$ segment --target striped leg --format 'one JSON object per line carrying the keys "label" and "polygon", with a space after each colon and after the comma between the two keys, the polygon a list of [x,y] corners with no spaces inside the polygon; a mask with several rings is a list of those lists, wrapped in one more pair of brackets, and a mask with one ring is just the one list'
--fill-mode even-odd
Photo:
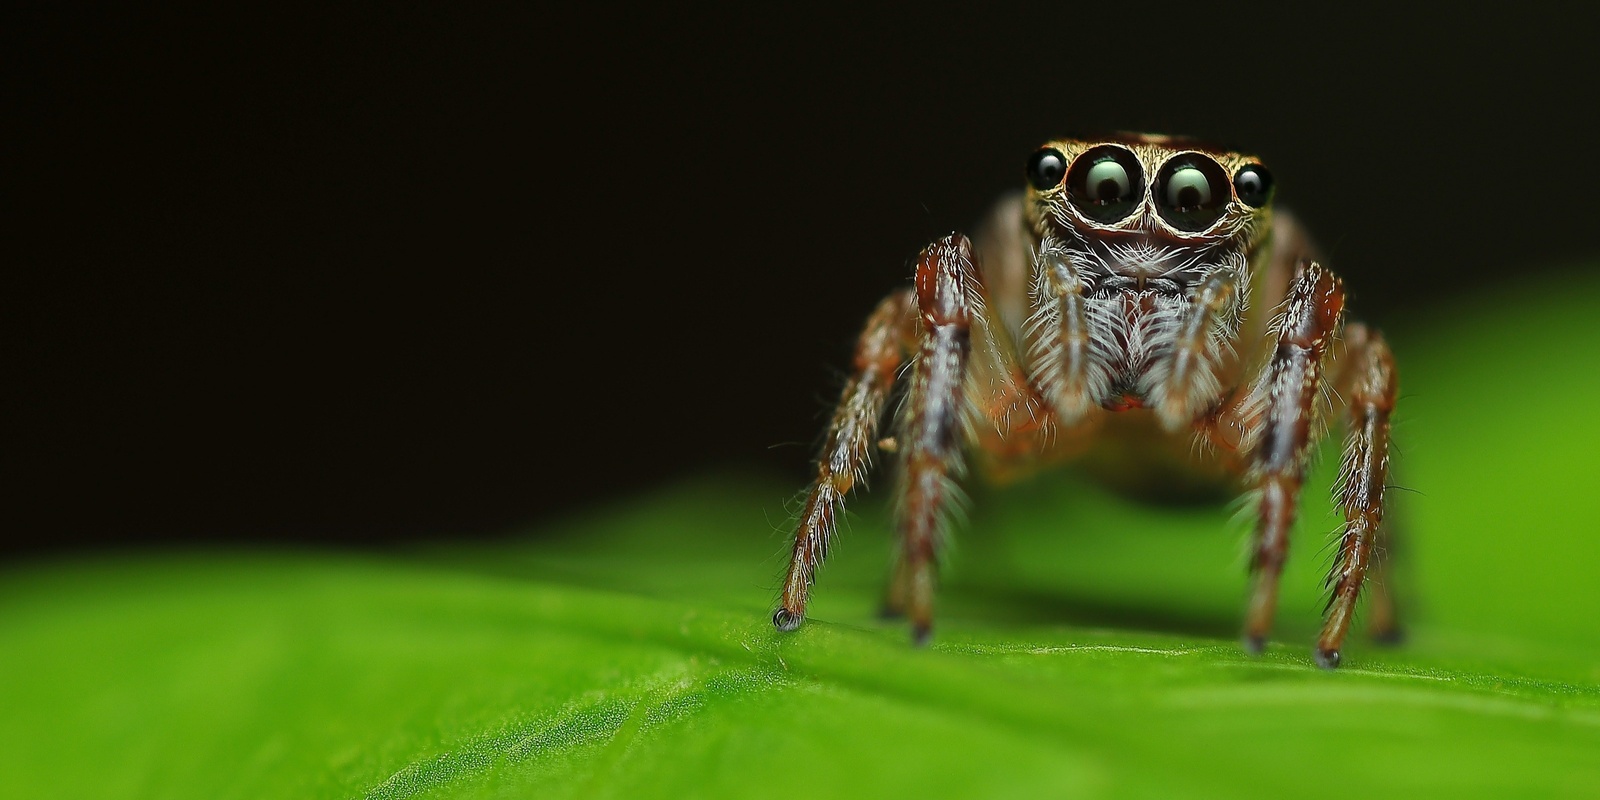
{"label": "striped leg", "polygon": [[1223,392],[1219,371],[1224,361],[1233,354],[1229,344],[1238,335],[1239,273],[1229,268],[1210,274],[1198,288],[1179,321],[1167,368],[1146,392],[1159,419],[1168,431],[1177,431],[1190,424],[1204,410],[1215,404]]}
{"label": "striped leg", "polygon": [[844,389],[829,428],[826,443],[817,463],[817,475],[806,501],[795,536],[793,552],[779,608],[773,614],[773,623],[779,630],[792,631],[802,623],[815,574],[827,552],[845,496],[865,473],[887,395],[915,336],[916,322],[913,291],[906,289],[894,293],[881,302],[868,321],[856,347],[853,372]]}
{"label": "striped leg", "polygon": [[1246,443],[1251,475],[1259,491],[1259,513],[1252,564],[1255,580],[1245,626],[1245,645],[1252,652],[1260,652],[1270,631],[1276,607],[1279,579],[1288,549],[1288,534],[1296,517],[1300,490],[1317,423],[1324,363],[1341,318],[1345,298],[1340,279],[1314,262],[1305,262],[1290,288],[1281,314],[1273,323],[1277,345],[1265,373],[1259,378],[1248,399]]}
{"label": "striped leg", "polygon": [[953,476],[960,472],[965,417],[968,413],[964,394],[974,317],[982,311],[981,285],[969,240],[954,234],[925,248],[918,260],[916,290],[921,322],[920,347],[901,431],[902,463],[900,494],[901,563],[890,594],[901,594],[911,624],[913,643],[925,643],[931,634],[934,584],[943,523],[953,486]]}
{"label": "striped leg", "polygon": [[[1327,581],[1331,590],[1324,627],[1317,644],[1316,658],[1319,665],[1330,668],[1339,665],[1341,644],[1347,634],[1368,568],[1377,557],[1375,541],[1382,533],[1384,509],[1384,492],[1388,474],[1390,417],[1396,397],[1397,378],[1392,356],[1381,334],[1359,325],[1351,325],[1347,333],[1347,431],[1337,498],[1346,519],[1337,556]],[[1393,608],[1384,605],[1376,622],[1393,630]]]}
{"label": "striped leg", "polygon": [[1060,245],[1047,239],[1040,247],[1032,295],[1036,309],[1023,330],[1030,357],[1035,365],[1040,392],[1047,398],[1058,420],[1064,425],[1073,425],[1112,394],[1113,365],[1125,359],[1126,321],[1122,318],[1120,302],[1086,296],[1092,285]]}

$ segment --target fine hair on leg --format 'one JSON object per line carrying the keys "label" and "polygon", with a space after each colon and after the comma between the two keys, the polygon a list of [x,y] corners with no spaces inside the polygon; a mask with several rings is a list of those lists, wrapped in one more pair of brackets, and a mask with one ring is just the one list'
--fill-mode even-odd
{"label": "fine hair on leg", "polygon": [[1382,335],[1363,326],[1352,325],[1347,333],[1346,434],[1336,499],[1345,519],[1336,557],[1327,579],[1330,592],[1323,629],[1317,643],[1315,654],[1318,664],[1329,668],[1339,665],[1341,646],[1348,632],[1367,573],[1376,556],[1376,543],[1384,523],[1386,483],[1388,479],[1390,418],[1397,393],[1397,379],[1393,358]]}
{"label": "fine hair on leg", "polygon": [[1243,450],[1249,455],[1249,477],[1259,494],[1257,518],[1251,564],[1254,582],[1245,625],[1245,646],[1252,652],[1260,652],[1270,631],[1276,608],[1279,578],[1288,552],[1288,535],[1296,517],[1305,468],[1318,431],[1324,364],[1341,321],[1344,299],[1342,284],[1334,274],[1314,262],[1305,262],[1291,285],[1280,313],[1271,326],[1276,345],[1267,366],[1244,401],[1246,425]]}
{"label": "fine hair on leg", "polygon": [[773,615],[773,623],[779,630],[792,631],[803,622],[812,584],[834,536],[846,493],[865,477],[886,400],[914,340],[916,328],[915,299],[912,289],[903,289],[886,297],[872,314],[857,342],[852,373],[845,385],[828,428],[827,438],[817,461],[817,472],[800,515],[780,603]]}

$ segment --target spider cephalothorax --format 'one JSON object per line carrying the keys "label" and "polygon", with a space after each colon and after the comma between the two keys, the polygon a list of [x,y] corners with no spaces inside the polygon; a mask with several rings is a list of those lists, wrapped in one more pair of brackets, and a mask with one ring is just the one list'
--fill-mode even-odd
{"label": "spider cephalothorax", "polygon": [[[1291,217],[1271,210],[1273,178],[1256,158],[1167,136],[1123,135],[1101,139],[1051,141],[1029,158],[1027,193],[1002,200],[974,243],[956,233],[927,247],[919,257],[914,283],[881,302],[858,342],[854,372],[842,395],[796,535],[794,553],[775,625],[786,630],[800,625],[815,569],[824,555],[843,498],[866,465],[886,397],[904,360],[913,363],[908,396],[900,421],[901,549],[887,604],[909,615],[918,641],[931,631],[933,581],[942,514],[965,450],[976,448],[995,466],[1061,451],[1061,440],[1083,440],[1111,415],[1129,411],[1171,435],[1191,432],[1205,444],[1212,465],[1230,468],[1259,500],[1254,556],[1256,583],[1246,625],[1247,644],[1258,650],[1268,631],[1307,456],[1318,437],[1330,379],[1345,404],[1347,435],[1339,497],[1347,521],[1330,583],[1334,590],[1316,658],[1325,666],[1334,665],[1382,529],[1389,419],[1397,386],[1392,358],[1381,336],[1359,324],[1343,325],[1344,292],[1338,278],[1315,262],[1308,240]],[[1381,633],[1393,628],[1392,611],[1384,594],[1374,615]]]}
{"label": "spider cephalothorax", "polygon": [[[1063,422],[1081,418],[1090,406],[1152,407],[1165,429],[1177,430],[1190,422],[1197,409],[1214,405],[1222,388],[1218,372],[1227,366],[1249,293],[1252,259],[1263,253],[1270,233],[1270,176],[1256,160],[1165,138],[1129,136],[1118,142],[1060,141],[1045,146],[1029,160],[1029,189],[1023,213],[1035,260],[1032,291],[1034,308],[1023,338],[1041,390]],[[1085,316],[1088,342],[1057,336],[1063,325],[1073,329],[1076,314]],[[1185,312],[1198,297],[1207,310],[1185,323]],[[1233,188],[1236,174],[1247,190],[1235,201]]]}

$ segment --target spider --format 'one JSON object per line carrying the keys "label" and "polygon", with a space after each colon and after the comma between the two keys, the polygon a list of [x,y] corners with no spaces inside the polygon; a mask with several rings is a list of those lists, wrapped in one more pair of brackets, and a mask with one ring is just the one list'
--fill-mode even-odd
{"label": "spider", "polygon": [[[1324,668],[1336,667],[1364,581],[1384,548],[1390,418],[1398,386],[1393,356],[1378,330],[1343,319],[1345,295],[1340,278],[1318,262],[1311,242],[1293,216],[1272,209],[1274,179],[1259,159],[1185,138],[1122,133],[1099,139],[1061,139],[1044,144],[1026,163],[1027,190],[1001,199],[973,241],[957,233],[931,243],[917,257],[913,285],[893,292],[872,312],[856,344],[853,369],[838,402],[796,530],[791,561],[773,624],[784,632],[799,627],[846,494],[863,478],[875,447],[899,458],[897,554],[884,608],[909,619],[914,644],[929,641],[943,518],[969,450],[992,476],[1107,447],[1151,466],[1186,461],[1242,486],[1254,501],[1253,581],[1242,637],[1247,651],[1260,653],[1270,630],[1307,462],[1335,403],[1344,411],[1345,442],[1335,499],[1345,519],[1327,585],[1331,592],[1313,657]],[[877,439],[883,408],[901,374],[909,378],[894,438]],[[1373,598],[1373,633],[1385,639],[1397,631],[1392,603],[1379,580]]]}

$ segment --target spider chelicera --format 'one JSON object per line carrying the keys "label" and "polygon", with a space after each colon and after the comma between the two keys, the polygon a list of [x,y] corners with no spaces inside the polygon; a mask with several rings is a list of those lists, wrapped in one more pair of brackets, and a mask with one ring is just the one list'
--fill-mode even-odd
{"label": "spider chelicera", "polygon": [[[1184,139],[1151,135],[1120,135],[1101,139],[1052,141],[1033,154],[1027,165],[1028,190],[1001,201],[972,240],[955,233],[926,247],[917,260],[913,285],[890,293],[870,316],[856,346],[853,371],[840,397],[797,528],[792,556],[774,624],[786,632],[802,624],[814,575],[828,548],[845,495],[863,475],[875,447],[896,452],[899,463],[898,556],[887,594],[886,610],[907,616],[917,644],[929,638],[942,522],[965,452],[973,451],[990,473],[1075,455],[1093,446],[1111,446],[1232,476],[1255,500],[1252,592],[1244,627],[1245,647],[1258,652],[1266,642],[1308,458],[1334,405],[1343,409],[1345,440],[1336,499],[1346,519],[1328,581],[1331,594],[1314,654],[1319,666],[1335,667],[1367,574],[1384,550],[1390,418],[1398,388],[1393,357],[1379,331],[1343,319],[1345,295],[1340,278],[1316,261],[1309,239],[1291,216],[1272,210],[1273,178],[1258,159]],[[909,380],[895,438],[878,440],[879,419],[903,366]],[[1380,580],[1373,597],[1373,633],[1387,638],[1397,631],[1392,603]]]}

